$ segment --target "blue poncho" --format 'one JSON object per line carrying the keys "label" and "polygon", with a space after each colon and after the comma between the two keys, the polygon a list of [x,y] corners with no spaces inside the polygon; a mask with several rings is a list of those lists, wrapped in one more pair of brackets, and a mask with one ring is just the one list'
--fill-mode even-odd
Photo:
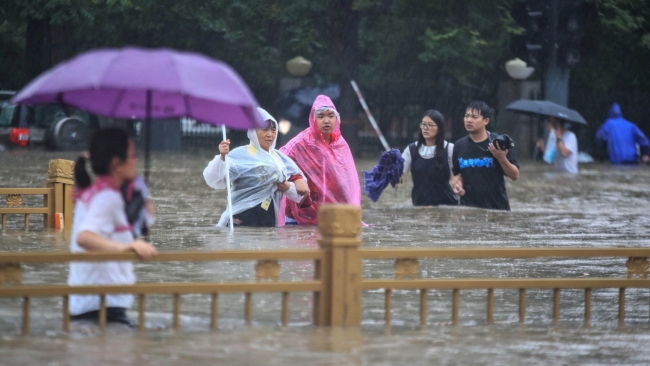
{"label": "blue poncho", "polygon": [[648,155],[650,148],[650,143],[648,139],[636,125],[624,119],[620,108],[618,104],[614,103],[609,111],[607,120],[603,124],[598,130],[596,136],[597,141],[604,145],[606,142],[610,160],[612,164],[633,164],[638,162],[636,144],[640,145],[642,155]]}

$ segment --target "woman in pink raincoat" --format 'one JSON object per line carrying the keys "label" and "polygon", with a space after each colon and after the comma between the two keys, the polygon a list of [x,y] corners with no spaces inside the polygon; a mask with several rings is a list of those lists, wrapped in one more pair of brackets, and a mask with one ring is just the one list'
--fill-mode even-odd
{"label": "woman in pink raincoat", "polygon": [[327,203],[344,203],[360,206],[361,195],[358,175],[350,149],[340,131],[340,117],[331,99],[324,95],[319,95],[314,102],[309,117],[310,127],[300,133],[279,150],[285,154],[293,160],[307,177],[310,195],[300,203],[286,201],[286,209],[287,223],[296,222],[301,225],[316,225],[318,221],[317,213],[320,206]]}

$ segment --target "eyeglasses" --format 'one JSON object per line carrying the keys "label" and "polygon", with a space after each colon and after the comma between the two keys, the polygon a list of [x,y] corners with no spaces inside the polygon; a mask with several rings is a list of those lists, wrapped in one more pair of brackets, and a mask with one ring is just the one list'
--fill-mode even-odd
{"label": "eyeglasses", "polygon": [[431,124],[421,123],[420,126],[423,129],[428,129],[426,130],[430,129],[437,128],[437,125],[435,124]]}

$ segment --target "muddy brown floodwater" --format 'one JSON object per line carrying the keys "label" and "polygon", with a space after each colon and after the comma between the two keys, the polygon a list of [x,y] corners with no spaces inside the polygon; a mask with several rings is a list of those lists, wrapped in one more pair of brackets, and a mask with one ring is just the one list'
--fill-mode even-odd
{"label": "muddy brown floodwater", "polygon": [[[591,328],[583,327],[583,290],[562,290],[560,326],[552,326],[552,290],[527,290],[526,323],[518,325],[518,290],[495,290],[495,325],[488,326],[485,319],[486,291],[461,291],[459,327],[449,326],[452,291],[430,291],[428,295],[428,327],[419,328],[419,294],[415,291],[393,291],[393,325],[388,332],[384,327],[383,292],[364,292],[361,329],[339,329],[317,328],[311,325],[311,294],[290,295],[290,327],[280,327],[280,294],[253,295],[253,326],[244,326],[244,294],[220,295],[219,331],[209,332],[209,296],[191,295],[182,296],[180,332],[171,331],[172,296],[147,296],[147,332],[140,333],[112,324],[103,335],[91,323],[73,323],[69,334],[61,331],[61,298],[32,298],[31,336],[20,337],[21,299],[0,299],[0,365],[161,365],[194,364],[270,365],[463,364],[543,365],[554,364],[650,364],[649,290],[627,289],[625,327],[617,327],[618,290],[593,290]],[[519,181],[507,183],[512,213],[455,207],[413,208],[410,202],[410,174],[397,190],[388,188],[377,203],[363,199],[363,221],[370,225],[362,230],[364,247],[637,247],[650,245],[650,168],[616,168],[601,164],[581,165],[581,175],[574,177],[553,173],[551,167],[542,164],[524,163]],[[188,250],[317,248],[318,233],[314,227],[291,227],[267,229],[238,228],[233,236],[214,227],[225,206],[225,192],[211,190],[202,180],[202,170],[213,155],[206,153],[154,154],[150,189],[159,216],[151,239],[160,250]],[[504,277],[625,277],[625,258],[593,259],[473,260],[423,260],[420,266],[421,278]],[[138,282],[254,281],[253,262],[175,263],[136,263]],[[0,152],[0,187],[44,187],[48,161],[54,158],[74,159],[76,155],[36,151]],[[69,243],[64,234],[43,229],[39,218],[33,217],[30,232],[24,233],[21,216],[10,216],[8,230],[0,235],[0,251],[67,251]],[[66,283],[67,265],[25,266],[24,284]],[[283,262],[281,280],[310,279],[313,274],[313,262]],[[364,277],[389,278],[395,273],[391,261],[364,261]],[[370,169],[375,161],[358,161],[358,170]]]}

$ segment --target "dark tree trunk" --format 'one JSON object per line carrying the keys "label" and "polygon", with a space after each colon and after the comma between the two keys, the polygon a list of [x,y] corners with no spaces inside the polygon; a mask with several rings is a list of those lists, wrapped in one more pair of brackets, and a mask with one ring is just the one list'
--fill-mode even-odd
{"label": "dark tree trunk", "polygon": [[49,67],[53,66],[75,55],[76,53],[76,44],[74,36],[73,27],[69,25],[50,25],[50,32],[49,30],[51,44],[50,45],[50,60],[51,64]]}
{"label": "dark tree trunk", "polygon": [[50,46],[51,44],[49,24],[49,19],[45,18],[46,19],[29,19],[26,30],[26,54],[25,71],[29,79],[32,79],[51,66],[51,55]]}
{"label": "dark tree trunk", "polygon": [[350,85],[349,81],[356,77],[359,60],[359,45],[358,38],[359,26],[362,16],[360,12],[353,9],[353,0],[339,0],[333,3],[332,16],[325,27],[329,30],[329,48],[333,57],[338,65],[340,70],[338,81],[341,88],[341,95],[337,107],[343,120],[347,119],[354,118],[358,102]]}
{"label": "dark tree trunk", "polygon": [[32,19],[28,20],[26,35],[26,45],[25,70],[28,78],[33,79],[44,71],[61,62],[75,54],[75,46],[72,27],[65,25],[56,25],[50,24],[50,18]]}
{"label": "dark tree trunk", "polygon": [[330,24],[326,25],[330,32],[330,49],[341,69],[339,78],[339,82],[341,89],[341,95],[337,108],[340,112],[343,119],[356,119],[356,113],[359,109],[359,102],[350,84],[350,80],[355,80],[357,77],[358,67],[362,59],[361,50],[359,42],[359,30],[361,22],[364,18],[373,19],[389,10],[392,0],[385,0],[375,8],[364,10],[354,9],[354,0],[338,0],[334,2],[331,14],[335,14],[330,19]]}

